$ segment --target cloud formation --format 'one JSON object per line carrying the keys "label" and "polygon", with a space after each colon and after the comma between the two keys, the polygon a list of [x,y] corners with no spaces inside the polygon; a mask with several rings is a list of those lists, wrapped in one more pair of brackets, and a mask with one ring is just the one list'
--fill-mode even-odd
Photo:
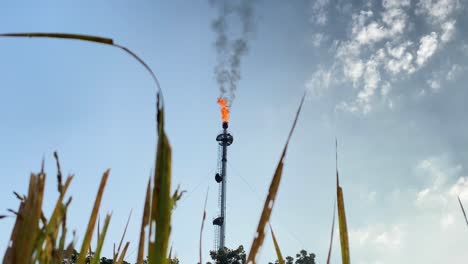
{"label": "cloud formation", "polygon": [[[455,37],[457,29],[457,17],[462,4],[457,0],[420,0],[413,2],[409,0],[384,0],[366,2],[359,5],[353,2],[353,8],[348,8],[349,28],[344,35],[335,35],[326,31],[315,33],[313,42],[316,47],[326,38],[335,43],[336,49],[332,51],[333,61],[331,65],[323,65],[315,72],[307,83],[309,88],[323,91],[336,86],[347,86],[353,87],[354,98],[349,98],[341,102],[337,102],[337,109],[352,112],[369,113],[376,104],[384,102],[391,108],[390,92],[394,86],[398,86],[398,81],[406,79],[427,66],[435,55],[443,50]],[[329,10],[333,8],[328,1],[322,0],[313,5],[312,11],[318,17],[328,14]],[[435,80],[427,84],[434,90],[440,89],[440,80]],[[328,21],[320,17],[320,21]],[[322,81],[330,79],[332,75],[332,81]],[[319,31],[324,29],[317,27]]]}
{"label": "cloud formation", "polygon": [[[394,190],[387,200],[379,203],[385,203],[384,210],[392,210],[399,213],[387,221],[379,222],[371,222],[366,225],[354,227],[350,226],[350,241],[355,263],[440,263],[462,263],[468,256],[464,246],[468,241],[466,226],[457,201],[457,195],[468,205],[468,179],[463,173],[463,167],[452,161],[446,156],[425,158],[416,164],[412,176],[421,180],[423,187],[411,188],[404,190]],[[426,254],[431,251],[435,254]]]}

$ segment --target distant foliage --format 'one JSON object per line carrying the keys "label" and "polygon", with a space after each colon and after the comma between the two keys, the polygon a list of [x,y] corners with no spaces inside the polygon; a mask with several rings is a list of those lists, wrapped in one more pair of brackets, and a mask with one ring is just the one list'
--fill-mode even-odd
{"label": "distant foliage", "polygon": [[[313,253],[309,253],[305,250],[301,250],[297,255],[296,253],[296,257],[295,261],[294,258],[290,256],[287,256],[285,259],[285,264],[316,264],[315,259],[316,255]],[[277,260],[274,262],[270,262],[267,264],[279,264],[279,261]]]}
{"label": "distant foliage", "polygon": [[226,247],[217,251],[210,251],[210,255],[213,261],[214,262],[207,262],[207,264],[244,264],[246,260],[246,254],[243,246],[241,245],[236,249],[230,249]]}

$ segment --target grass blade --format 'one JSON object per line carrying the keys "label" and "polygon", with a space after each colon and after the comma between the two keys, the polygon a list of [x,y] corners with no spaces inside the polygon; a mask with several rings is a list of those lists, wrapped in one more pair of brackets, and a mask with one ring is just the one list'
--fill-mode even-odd
{"label": "grass blade", "polygon": [[111,219],[111,215],[109,214],[107,214],[105,219],[103,227],[102,232],[99,232],[98,238],[97,247],[92,260],[91,264],[99,264],[100,262],[100,254],[102,250],[103,245],[106,235],[109,224]]}
{"label": "grass blade", "polygon": [[28,194],[23,201],[21,201],[16,220],[7,249],[4,256],[3,263],[6,264],[28,264],[32,262],[33,258],[33,253],[35,249],[36,240],[40,233],[39,224],[42,212],[42,204],[44,192],[44,188],[46,175],[43,173],[37,174],[31,174],[29,185]]}
{"label": "grass blade", "polygon": [[144,255],[145,235],[145,230],[146,226],[148,226],[150,214],[151,205],[150,201],[151,193],[151,178],[150,176],[148,183],[146,193],[144,208],[140,233],[140,238],[139,242],[137,260],[137,264],[142,264],[144,259]]}
{"label": "grass blade", "polygon": [[462,203],[459,196],[458,197],[458,201],[460,205],[462,212],[464,216],[465,221],[468,227],[468,219]]}
{"label": "grass blade", "polygon": [[206,209],[208,197],[209,189],[208,187],[206,194],[204,205],[204,209],[203,213],[201,226],[200,230],[199,247],[199,263],[202,264],[202,235],[203,233],[204,225],[206,218]]}
{"label": "grass blade", "polygon": [[117,259],[119,254],[120,254],[120,250],[128,227],[129,222],[131,218],[132,212],[132,210],[131,210],[125,226],[124,231],[121,238],[116,254],[114,251],[114,258],[112,259]]}
{"label": "grass blade", "polygon": [[334,202],[333,205],[333,212],[332,223],[331,232],[329,248],[327,257],[326,264],[330,264],[333,241],[334,233],[335,224],[336,208],[336,202]]}
{"label": "grass blade", "polygon": [[343,194],[343,190],[339,183],[338,160],[338,150],[337,152],[338,145],[336,139],[336,180],[337,196],[338,218],[339,222],[340,240],[341,246],[342,264],[350,264],[349,240],[348,237],[347,224],[345,210],[344,199]]}
{"label": "grass blade", "polygon": [[264,240],[265,234],[264,230],[266,225],[269,221],[276,197],[282,175],[283,163],[286,153],[289,142],[293,133],[298,120],[299,115],[301,111],[305,97],[305,93],[302,98],[293,123],[292,127],[290,131],[285,145],[270,185],[267,197],[265,201],[264,205],[257,229],[256,234],[247,258],[246,263],[251,263],[255,264],[256,262],[255,258]]}
{"label": "grass blade", "polygon": [[279,246],[276,238],[271,225],[270,223],[270,229],[274,245],[278,260],[279,264],[285,264],[285,261],[283,257]]}
{"label": "grass blade", "polygon": [[122,264],[124,260],[126,253],[130,244],[130,242],[127,242],[125,245],[123,250],[119,258],[116,262],[116,264]]}
{"label": "grass blade", "polygon": [[96,198],[89,221],[86,233],[85,234],[80,252],[76,263],[79,264],[84,264],[86,259],[86,253],[89,248],[93,232],[96,222],[99,210],[100,205],[105,187],[110,172],[110,168],[106,170],[102,177],[99,188],[97,193]]}
{"label": "grass blade", "polygon": [[1,37],[16,37],[39,38],[49,38],[70,39],[79,40],[99,43],[104,44],[112,45],[114,44],[112,39],[95,36],[85,35],[76,34],[60,33],[6,33],[4,34],[0,34]]}
{"label": "grass blade", "polygon": [[167,253],[170,233],[171,213],[174,201],[170,194],[171,190],[171,162],[172,150],[164,129],[164,109],[159,106],[159,96],[158,98],[158,112],[157,116],[158,130],[159,137],[158,138],[155,167],[153,192],[152,197],[151,207],[150,228],[155,225],[155,234],[150,234],[150,237],[154,237],[154,240],[149,242],[149,262],[155,264],[167,264]]}
{"label": "grass blade", "polygon": [[0,34],[0,37],[9,37],[32,38],[45,38],[64,39],[77,40],[98,43],[115,47],[120,49],[124,51],[138,61],[150,74],[156,85],[158,90],[158,94],[162,95],[162,90],[159,83],[158,79],[152,70],[145,61],[144,61],[132,51],[125,47],[117,44],[111,39],[97,36],[85,35],[80,34],[58,33],[38,33],[35,32],[31,33],[6,33]]}

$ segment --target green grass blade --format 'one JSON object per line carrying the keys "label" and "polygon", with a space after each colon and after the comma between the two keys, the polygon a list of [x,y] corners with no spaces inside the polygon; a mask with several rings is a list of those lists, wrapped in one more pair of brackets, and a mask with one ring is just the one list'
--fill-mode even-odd
{"label": "green grass blade", "polygon": [[110,168],[106,170],[102,177],[95,201],[89,221],[86,233],[85,234],[80,252],[80,253],[77,260],[77,264],[84,264],[86,259],[86,254],[89,248],[90,243],[92,238],[93,231],[95,227],[96,222],[99,211],[100,204],[101,202],[105,187],[110,172]]}
{"label": "green grass blade", "polygon": [[105,219],[103,227],[102,232],[98,232],[98,238],[96,250],[93,257],[91,264],[99,264],[100,262],[100,256],[104,242],[109,224],[111,219],[111,215],[109,214],[107,214]]}
{"label": "green grass blade", "polygon": [[285,261],[283,257],[279,246],[275,235],[272,228],[271,224],[269,225],[270,227],[271,234],[273,241],[274,245],[278,260],[279,264],[285,264]]}
{"label": "green grass blade", "polygon": [[174,201],[170,194],[171,190],[171,162],[172,150],[164,129],[164,109],[159,104],[159,96],[158,98],[158,112],[157,116],[158,124],[158,141],[157,146],[153,190],[152,194],[150,226],[155,225],[155,229],[154,240],[149,242],[149,262],[152,264],[167,264],[167,254],[171,225],[171,213],[174,203]]}
{"label": "green grass blade", "polygon": [[144,208],[140,233],[140,237],[138,249],[137,260],[137,264],[142,264],[144,260],[144,256],[145,234],[145,229],[149,222],[151,201],[150,202],[151,194],[151,178],[150,176],[147,186]]}
{"label": "green grass blade", "polygon": [[264,205],[258,225],[255,237],[250,250],[247,258],[246,263],[256,263],[256,256],[260,248],[263,243],[265,235],[265,226],[269,221],[276,197],[282,175],[283,163],[286,153],[288,145],[294,131],[296,125],[304,102],[305,94],[302,98],[295,117],[292,127],[290,131],[285,145],[270,185],[267,197],[265,201]]}

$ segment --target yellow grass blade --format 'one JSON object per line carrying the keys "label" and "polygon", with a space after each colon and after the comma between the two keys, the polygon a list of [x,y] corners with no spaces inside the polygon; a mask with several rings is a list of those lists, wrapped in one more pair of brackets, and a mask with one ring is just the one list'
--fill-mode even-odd
{"label": "yellow grass blade", "polygon": [[16,220],[6,252],[3,261],[4,264],[28,264],[32,262],[35,249],[36,240],[39,235],[39,223],[42,212],[42,205],[46,175],[43,172],[38,175],[31,173],[28,194],[21,203],[17,215]]}
{"label": "yellow grass blade", "polygon": [[99,211],[99,209],[103,194],[105,187],[110,172],[110,168],[106,170],[102,177],[99,188],[97,193],[96,198],[89,221],[86,233],[85,234],[80,252],[80,253],[77,260],[77,264],[84,264],[86,259],[86,253],[89,248],[89,247],[92,237],[93,232]]}
{"label": "yellow grass blade", "polygon": [[128,227],[129,222],[131,218],[132,212],[132,210],[131,210],[125,226],[124,231],[121,238],[116,254],[114,251],[114,258],[112,259],[117,259],[119,254],[120,254],[120,250]]}
{"label": "yellow grass blade", "polygon": [[292,127],[290,131],[285,145],[280,159],[270,185],[268,193],[262,212],[257,229],[256,234],[247,258],[246,263],[256,263],[256,256],[260,248],[263,243],[265,235],[264,230],[266,225],[269,221],[276,197],[280,182],[282,174],[283,164],[284,157],[285,157],[288,145],[295,128],[305,98],[305,94],[302,98],[294,120]]}
{"label": "yellow grass blade", "polygon": [[283,257],[279,246],[276,238],[272,228],[271,224],[269,225],[270,227],[271,234],[273,241],[274,245],[278,260],[279,264],[285,264],[285,261]]}
{"label": "yellow grass blade", "polygon": [[116,264],[122,264],[124,260],[126,253],[130,244],[130,242],[127,242],[125,245],[123,250],[122,253],[119,258],[116,262]]}
{"label": "yellow grass blade", "polygon": [[339,223],[340,239],[341,245],[342,263],[344,264],[348,264],[350,263],[350,259],[349,244],[347,226],[344,201],[343,195],[343,191],[339,184],[339,180],[338,171],[337,173],[337,197],[338,213]]}

